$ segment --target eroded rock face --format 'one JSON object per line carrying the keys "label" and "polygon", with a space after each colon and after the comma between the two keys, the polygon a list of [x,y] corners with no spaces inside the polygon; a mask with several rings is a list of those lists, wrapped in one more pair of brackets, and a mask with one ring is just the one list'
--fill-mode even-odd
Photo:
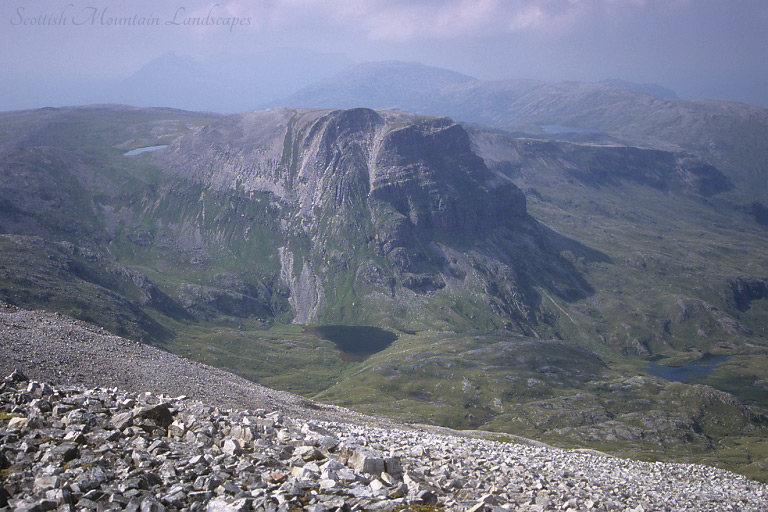
{"label": "eroded rock face", "polygon": [[371,180],[371,197],[389,204],[399,213],[408,219],[416,230],[447,231],[486,230],[492,222],[501,224],[523,218],[526,212],[524,195],[512,183],[502,181],[491,173],[480,158],[471,150],[469,136],[461,126],[445,118],[421,121],[388,132],[382,139],[375,157]]}
{"label": "eroded rock face", "polygon": [[275,411],[222,409],[186,398],[99,388],[59,387],[28,380],[18,371],[0,383],[0,510],[206,510],[210,511],[285,510],[397,510],[422,504],[455,511],[552,510],[721,510],[736,503],[739,511],[764,510],[768,504],[768,487],[727,472],[701,466],[636,462],[592,454],[565,452],[537,443],[511,444],[405,427],[381,428],[363,424],[302,419]]}
{"label": "eroded rock face", "polygon": [[730,294],[723,293],[725,302],[743,312],[749,310],[753,301],[760,300],[768,297],[768,279],[732,278],[729,283],[730,287]]}
{"label": "eroded rock face", "polygon": [[261,298],[260,295],[252,296],[224,289],[212,288],[189,284],[184,284],[179,287],[179,301],[185,310],[199,319],[204,319],[215,313],[221,313],[236,317],[245,318],[253,316],[261,318],[270,316],[270,306],[271,294],[268,289]]}

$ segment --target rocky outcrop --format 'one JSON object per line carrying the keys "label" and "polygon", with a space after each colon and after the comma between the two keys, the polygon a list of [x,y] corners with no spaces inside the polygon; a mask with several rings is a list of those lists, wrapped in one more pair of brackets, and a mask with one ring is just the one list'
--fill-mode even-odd
{"label": "rocky outcrop", "polygon": [[510,182],[502,180],[491,173],[477,155],[472,151],[468,134],[460,125],[446,118],[439,118],[420,121],[388,132],[378,146],[371,175],[371,197],[389,204],[419,231],[464,232],[471,230],[485,230],[492,225],[523,219],[526,214],[525,199],[521,191]]}
{"label": "rocky outcrop", "polygon": [[[268,260],[256,262],[265,266],[280,261],[279,277],[288,290],[295,323],[321,322],[408,326],[409,312],[429,306],[441,293],[456,316],[470,317],[462,293],[477,293],[500,317],[489,325],[495,328],[536,321],[537,285],[522,273],[561,282],[551,292],[582,297],[587,289],[579,280],[578,272],[567,263],[527,212],[524,194],[509,180],[491,171],[474,151],[467,130],[448,118],[419,117],[399,111],[277,109],[226,117],[189,136],[180,139],[152,157],[172,175],[182,180],[173,192],[191,186],[214,191],[221,197],[234,191],[245,197],[266,193],[270,199],[271,233],[278,232]],[[219,236],[218,232],[202,238],[210,247]],[[535,273],[522,268],[527,265],[537,266]],[[214,247],[205,249],[208,254],[221,249]],[[477,254],[467,254],[469,248],[477,248]]]}
{"label": "rocky outcrop", "polygon": [[519,139],[480,129],[472,129],[472,143],[490,168],[519,182],[534,182],[543,175],[560,174],[565,182],[575,182],[596,188],[610,186],[617,187],[624,183],[634,183],[660,191],[707,198],[732,190],[734,186],[733,181],[717,168],[687,153],[618,145],[602,146],[543,140]]}
{"label": "rocky outcrop", "polygon": [[739,278],[733,278],[729,280],[729,293],[722,293],[725,303],[742,312],[749,310],[752,302],[763,299],[768,297],[768,279],[762,279],[741,277]]}
{"label": "rocky outcrop", "polygon": [[217,314],[222,314],[240,318],[254,317],[259,318],[266,318],[274,316],[268,297],[264,300],[237,292],[189,284],[181,284],[178,294],[180,303],[193,319],[208,319]]}
{"label": "rocky outcrop", "polygon": [[286,248],[280,248],[278,253],[280,258],[281,268],[281,277],[283,281],[290,289],[289,301],[295,313],[294,322],[301,324],[305,324],[315,320],[323,298],[323,291],[318,278],[307,261],[303,261],[298,272],[295,271],[293,254]]}
{"label": "rocky outcrop", "polygon": [[396,106],[423,114],[446,115],[469,122],[482,124],[513,133],[524,133],[528,136],[625,145],[687,152],[724,171],[728,182],[757,199],[765,200],[768,189],[765,178],[768,149],[768,110],[756,106],[716,100],[691,101],[663,99],[641,92],[634,85],[574,82],[552,83],[522,80],[484,82],[456,75],[444,70],[405,63],[384,62],[360,64],[298,92],[285,100],[285,104],[312,107],[329,107],[366,106],[374,108]]}

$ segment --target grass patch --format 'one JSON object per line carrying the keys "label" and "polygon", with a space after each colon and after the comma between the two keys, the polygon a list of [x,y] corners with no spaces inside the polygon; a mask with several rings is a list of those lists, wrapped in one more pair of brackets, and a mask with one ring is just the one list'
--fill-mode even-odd
{"label": "grass patch", "polygon": [[241,320],[238,325],[200,326],[179,327],[177,336],[166,344],[168,350],[193,360],[230,370],[239,375],[267,386],[289,391],[306,396],[312,396],[338,381],[347,364],[343,362],[333,344],[316,336],[305,333],[300,326],[280,325],[265,330],[259,321],[251,320]]}
{"label": "grass patch", "polygon": [[0,409],[0,421],[4,421],[7,422],[11,420],[13,418],[22,417],[18,414],[12,413],[10,413],[6,411],[1,411]]}
{"label": "grass patch", "polygon": [[411,504],[404,504],[402,505],[398,505],[394,510],[405,512],[438,512],[444,510],[444,507],[440,505]]}

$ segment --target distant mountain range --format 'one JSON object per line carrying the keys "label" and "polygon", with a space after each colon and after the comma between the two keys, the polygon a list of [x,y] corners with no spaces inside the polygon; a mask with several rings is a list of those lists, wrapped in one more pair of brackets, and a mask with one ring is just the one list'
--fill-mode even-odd
{"label": "distant mountain range", "polygon": [[[64,102],[115,103],[231,113],[274,107],[307,108],[397,108],[413,113],[451,117],[458,121],[482,124],[515,133],[550,139],[600,143],[616,143],[688,152],[733,176],[735,186],[759,203],[757,212],[768,202],[768,182],[765,178],[768,159],[768,110],[761,108],[722,100],[679,100],[674,92],[658,85],[634,83],[612,78],[598,83],[574,82],[551,83],[533,80],[484,81],[448,70],[410,62],[385,61],[352,65],[347,56],[292,49],[273,49],[259,53],[242,55],[224,53],[200,59],[167,55],[156,59],[119,83],[91,83],[68,88],[67,83],[56,84],[56,89],[28,93],[48,96],[54,104]],[[9,81],[6,97],[23,102],[26,92],[17,90],[20,84]]]}
{"label": "distant mountain range", "polygon": [[153,60],[109,91],[109,102],[151,107],[158,106],[227,113],[255,110],[284,96],[286,92],[301,88],[351,65],[351,61],[343,55],[318,53],[294,49],[279,49],[261,53],[245,54],[221,53],[198,59],[169,55]]}
{"label": "distant mountain range", "polygon": [[570,82],[552,83],[529,80],[481,81],[449,71],[413,63],[379,62],[353,66],[303,89],[281,100],[276,104],[299,107],[348,108],[360,107],[379,108],[400,108],[417,113],[449,116],[456,120],[496,127],[512,133],[580,142],[610,142],[688,152],[733,175],[737,187],[760,202],[768,200],[768,110],[739,103],[711,100],[684,101],[675,99],[674,93],[659,86],[610,80],[599,83]]}
{"label": "distant mountain range", "polygon": [[40,106],[53,106],[87,104],[124,104],[147,107],[171,107],[189,110],[231,113],[255,110],[277,101],[285,95],[342,70],[351,65],[352,61],[345,55],[287,48],[274,48],[269,50],[247,53],[223,52],[201,57],[167,54],[157,57],[123,78],[96,76],[53,77],[48,73],[35,77],[10,75],[0,77],[0,86],[4,93],[0,101],[0,110],[14,110]]}

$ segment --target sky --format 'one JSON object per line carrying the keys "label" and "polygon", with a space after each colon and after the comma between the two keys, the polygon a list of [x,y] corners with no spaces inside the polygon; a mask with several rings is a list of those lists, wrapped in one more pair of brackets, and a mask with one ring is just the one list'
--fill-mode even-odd
{"label": "sky", "polygon": [[2,0],[0,7],[0,110],[109,100],[109,90],[151,62],[171,54],[210,63],[221,55],[245,55],[289,48],[336,55],[339,63],[391,60],[415,61],[458,71],[485,80],[529,78],[550,81],[597,81],[616,78],[634,82],[659,84],[674,90],[682,99],[721,98],[768,107],[768,0],[233,0]]}

